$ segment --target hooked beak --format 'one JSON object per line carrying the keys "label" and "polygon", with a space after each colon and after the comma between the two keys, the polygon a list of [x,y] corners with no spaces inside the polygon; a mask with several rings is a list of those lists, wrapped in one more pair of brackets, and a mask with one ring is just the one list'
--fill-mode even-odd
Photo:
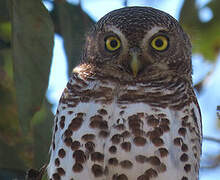
{"label": "hooked beak", "polygon": [[134,77],[136,77],[140,69],[141,63],[140,65],[140,61],[137,56],[137,53],[132,53],[132,58],[130,63],[130,67],[132,71]]}

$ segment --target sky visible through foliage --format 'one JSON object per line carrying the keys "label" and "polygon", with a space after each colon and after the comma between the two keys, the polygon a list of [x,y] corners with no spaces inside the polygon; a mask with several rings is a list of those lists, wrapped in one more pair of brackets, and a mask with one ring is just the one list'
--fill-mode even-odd
{"label": "sky visible through foliage", "polygon": [[[216,106],[220,104],[220,95],[219,91],[220,87],[219,79],[220,75],[220,56],[219,54],[215,69],[209,81],[205,85],[203,90],[198,96],[199,103],[201,108],[203,120],[203,135],[206,136],[216,137],[216,138],[220,137],[220,132],[217,124],[216,117]],[[67,74],[67,64],[63,46],[63,41],[60,36],[56,35],[55,38],[55,45],[53,55],[53,62],[51,67],[51,71],[47,96],[50,102],[54,105],[53,112],[55,112],[59,99],[63,90],[66,85],[68,79]],[[99,0],[93,0],[89,1],[82,1],[82,8],[96,21],[104,15],[110,11],[116,9],[123,7],[122,1],[116,0],[107,1]],[[144,6],[151,6],[162,10],[172,15],[177,19],[179,18],[179,12],[181,8],[183,0],[157,0],[151,1],[144,3],[141,1],[136,0],[130,2],[129,6],[139,5]],[[213,65],[204,60],[202,56],[198,54],[193,54],[193,82],[196,83],[200,81],[210,69]],[[219,144],[211,142],[205,141],[203,143],[203,156],[207,155],[215,155],[219,152],[220,148]],[[200,176],[200,180],[214,180],[219,178],[220,168],[209,170],[205,170],[201,169]],[[203,8],[199,13],[199,17],[204,22],[208,21],[212,18],[212,14],[211,10],[207,8]],[[201,7],[205,5],[210,0],[197,0],[197,6]],[[70,0],[67,2],[76,3],[79,1],[74,0]],[[47,8],[50,9],[49,4],[46,3]],[[206,160],[204,157],[204,163]]]}

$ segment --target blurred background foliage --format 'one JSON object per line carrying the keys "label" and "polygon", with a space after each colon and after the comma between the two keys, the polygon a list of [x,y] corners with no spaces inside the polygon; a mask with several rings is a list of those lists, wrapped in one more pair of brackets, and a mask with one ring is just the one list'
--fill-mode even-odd
{"label": "blurred background foliage", "polygon": [[[52,10],[48,11],[41,0],[0,0],[0,179],[7,180],[16,178],[23,179],[27,169],[32,168],[38,169],[48,162],[48,153],[52,131],[53,115],[50,104],[45,96],[48,85],[54,40],[54,33],[58,34],[63,38],[65,51],[68,61],[68,72],[71,73],[73,67],[79,63],[81,49],[84,42],[85,33],[95,21],[81,8],[80,4],[72,4],[64,0],[44,0],[52,4]],[[204,8],[209,8],[212,12],[213,17],[207,22],[201,21],[199,15],[200,7],[197,6],[195,0],[185,0],[180,11],[179,21],[187,32],[191,38],[193,46],[193,53],[197,53],[202,55],[206,61],[213,63],[211,70],[207,74],[195,87],[199,93],[215,67],[216,62],[220,51],[220,0],[210,0]],[[125,6],[129,3],[125,0],[118,0]],[[220,155],[213,160],[219,165]],[[143,4],[146,0],[142,0]]]}

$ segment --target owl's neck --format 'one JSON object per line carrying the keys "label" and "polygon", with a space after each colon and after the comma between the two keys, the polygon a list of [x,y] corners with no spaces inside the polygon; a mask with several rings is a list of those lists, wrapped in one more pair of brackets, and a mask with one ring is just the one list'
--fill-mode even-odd
{"label": "owl's neck", "polygon": [[136,86],[153,87],[160,87],[164,88],[171,87],[175,87],[177,83],[178,84],[189,84],[189,86],[192,82],[191,76],[187,74],[180,74],[180,73],[169,70],[162,70],[150,68],[146,71],[135,77],[127,72],[125,72],[120,69],[116,67],[108,66],[103,67],[99,67],[95,65],[87,63],[83,63],[75,68],[73,72],[77,74],[83,79],[87,81],[92,81],[95,79],[107,84],[110,82],[119,85],[123,86],[124,85]]}

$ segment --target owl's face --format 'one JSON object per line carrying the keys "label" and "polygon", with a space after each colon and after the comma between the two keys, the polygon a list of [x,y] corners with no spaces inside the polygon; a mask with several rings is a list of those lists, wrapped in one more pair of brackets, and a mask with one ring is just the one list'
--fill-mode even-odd
{"label": "owl's face", "polygon": [[108,73],[114,74],[114,76],[121,75],[119,78],[123,75],[132,78],[146,78],[155,73],[174,73],[191,78],[191,45],[188,38],[176,20],[166,13],[149,7],[126,7],[109,13],[99,20],[87,36],[86,45],[83,59],[89,63],[93,63],[97,66],[104,69],[109,69]]}

